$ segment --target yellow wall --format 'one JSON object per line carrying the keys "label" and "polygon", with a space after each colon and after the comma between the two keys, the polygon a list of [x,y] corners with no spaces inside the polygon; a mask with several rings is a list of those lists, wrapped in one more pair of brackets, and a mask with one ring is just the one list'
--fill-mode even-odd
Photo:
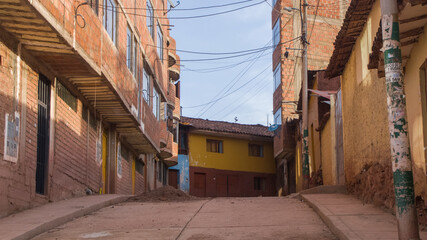
{"label": "yellow wall", "polygon": [[321,139],[321,144],[322,142],[321,148],[322,166],[322,170],[323,184],[326,185],[333,185],[337,182],[335,181],[336,175],[333,160],[332,132],[331,125],[331,120],[329,119],[322,130]]}
{"label": "yellow wall", "polygon": [[[259,144],[264,146],[264,157],[257,157],[249,156],[248,151],[248,140],[224,137],[217,137],[197,134],[189,133],[188,141],[190,166],[197,167],[212,168],[226,170],[251,172],[270,173],[275,174],[276,172],[275,162],[273,154],[273,142],[260,142],[252,141],[249,143]],[[206,152],[206,139],[223,140],[223,153]]]}
{"label": "yellow wall", "polygon": [[303,190],[303,184],[302,165],[302,154],[301,145],[301,141],[297,141],[295,155],[296,179],[296,192],[299,192]]}
{"label": "yellow wall", "polygon": [[389,165],[391,164],[390,155],[390,149],[388,129],[388,119],[387,110],[385,78],[377,78],[377,70],[367,70],[367,58],[371,50],[373,40],[378,29],[380,18],[380,6],[378,0],[373,7],[366,25],[362,33],[359,37],[354,47],[350,58],[346,65],[342,78],[341,86],[342,92],[343,126],[344,154],[344,165],[346,178],[346,182],[352,180],[354,176],[360,172],[365,164],[377,162]]}
{"label": "yellow wall", "polygon": [[[309,100],[308,107],[308,121],[309,143],[309,150],[310,176],[320,168],[321,162],[320,135],[318,131],[315,130],[319,127],[318,118],[318,97],[312,95]],[[317,79],[313,85],[313,89],[317,89]]]}
{"label": "yellow wall", "polygon": [[412,157],[413,157],[415,194],[423,196],[427,199],[427,194],[426,163],[424,146],[426,146],[424,132],[426,132],[426,126],[422,123],[426,121],[427,115],[425,107],[422,106],[422,97],[425,97],[424,88],[419,87],[422,85],[420,79],[420,66],[426,61],[427,55],[427,24],[424,28],[424,34],[421,35],[417,44],[415,44],[412,50],[411,55],[406,65],[406,70],[404,79],[407,102],[407,108],[409,132]]}

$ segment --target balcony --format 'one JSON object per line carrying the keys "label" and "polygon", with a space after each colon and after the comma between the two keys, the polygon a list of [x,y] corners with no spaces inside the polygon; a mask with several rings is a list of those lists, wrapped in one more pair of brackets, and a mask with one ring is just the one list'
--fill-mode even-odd
{"label": "balcony", "polygon": [[294,154],[295,154],[296,144],[296,131],[298,120],[296,119],[287,122],[283,124],[277,129],[276,128],[274,139],[274,154],[275,158],[283,158],[288,157]]}
{"label": "balcony", "polygon": [[[18,48],[17,52],[22,56],[25,61],[33,62],[50,74],[66,82],[71,86],[79,91],[90,106],[107,122],[116,127],[118,133],[139,153],[155,153],[160,151],[155,135],[149,133],[156,125],[150,125],[150,116],[146,115],[147,109],[136,109],[137,103],[137,86],[131,74],[127,68],[123,68],[123,60],[120,51],[116,47],[103,27],[100,17],[87,5],[80,7],[78,13],[84,18],[86,23],[84,27],[79,26],[81,19],[76,19],[74,9],[77,9],[78,2],[68,0],[61,2],[57,1],[17,0],[0,0],[0,30],[8,38],[17,43]],[[138,120],[138,110],[143,116]]]}
{"label": "balcony", "polygon": [[173,149],[172,144],[173,146],[173,134],[167,130],[167,121],[161,121],[160,126],[161,131],[160,142],[160,158],[162,158],[168,166],[173,166],[177,164],[177,159],[173,159]]}

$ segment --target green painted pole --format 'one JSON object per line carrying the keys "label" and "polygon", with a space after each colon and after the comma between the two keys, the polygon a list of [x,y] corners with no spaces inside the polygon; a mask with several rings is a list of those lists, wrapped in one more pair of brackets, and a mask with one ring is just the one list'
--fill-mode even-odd
{"label": "green painted pole", "polygon": [[396,215],[398,226],[398,234],[400,240],[420,239],[418,225],[416,208],[414,198],[414,189],[411,157],[408,133],[408,125],[406,113],[406,98],[404,90],[403,74],[401,63],[401,49],[398,16],[397,0],[381,0],[382,29],[384,61],[387,95],[388,115],[393,174],[395,195]]}

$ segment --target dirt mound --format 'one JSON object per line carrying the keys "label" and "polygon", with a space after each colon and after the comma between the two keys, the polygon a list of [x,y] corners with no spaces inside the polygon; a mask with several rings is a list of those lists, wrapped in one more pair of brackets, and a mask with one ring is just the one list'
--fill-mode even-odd
{"label": "dirt mound", "polygon": [[395,199],[394,201],[393,180],[392,171],[391,166],[375,163],[371,165],[366,164],[363,168],[361,172],[353,178],[353,181],[347,184],[347,188],[348,192],[353,194],[360,198],[364,203],[372,203],[378,206],[384,206],[389,209],[394,209]]}
{"label": "dirt mound", "polygon": [[131,198],[127,201],[134,202],[151,202],[168,201],[172,202],[179,201],[183,201],[196,200],[200,199],[200,198],[192,196],[182,191],[177,189],[170,186],[166,186],[161,188],[154,190],[150,192],[146,192]]}

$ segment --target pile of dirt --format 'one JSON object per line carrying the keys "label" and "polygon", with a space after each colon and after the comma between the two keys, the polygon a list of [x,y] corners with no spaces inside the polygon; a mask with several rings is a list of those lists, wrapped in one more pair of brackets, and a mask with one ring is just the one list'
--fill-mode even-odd
{"label": "pile of dirt", "polygon": [[323,185],[322,168],[320,167],[316,172],[312,172],[309,184],[310,184],[310,187],[313,187]]}
{"label": "pile of dirt", "polygon": [[366,164],[358,175],[355,176],[351,182],[347,184],[347,191],[355,195],[365,203],[372,203],[377,206],[384,206],[389,209],[394,209],[395,199],[394,201],[393,180],[392,171],[391,166],[387,165],[383,165],[379,163],[375,163],[372,165]]}
{"label": "pile of dirt", "polygon": [[192,196],[182,191],[170,186],[166,186],[161,188],[154,190],[150,192],[146,192],[131,198],[127,201],[134,202],[156,202],[165,201],[172,202],[183,201],[196,200],[200,199],[200,198]]}
{"label": "pile of dirt", "polygon": [[427,206],[425,201],[419,196],[417,197],[416,198],[416,202],[418,217],[418,221],[420,226],[420,230],[425,231],[427,230]]}

